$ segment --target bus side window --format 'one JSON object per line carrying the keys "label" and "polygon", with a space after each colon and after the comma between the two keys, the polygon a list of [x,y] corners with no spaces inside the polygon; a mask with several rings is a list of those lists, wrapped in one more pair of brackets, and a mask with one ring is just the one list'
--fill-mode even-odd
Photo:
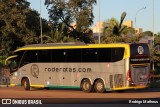
{"label": "bus side window", "polygon": [[38,50],[38,62],[51,62],[51,58],[52,54],[51,52],[53,51],[49,50]]}
{"label": "bus side window", "polygon": [[111,59],[112,57],[112,62],[114,62],[122,60],[124,55],[124,50],[126,49],[122,48],[112,48],[112,54],[110,55],[112,55]]}
{"label": "bus side window", "polygon": [[81,49],[67,49],[67,62],[81,62]]}
{"label": "bus side window", "polygon": [[97,49],[96,48],[93,48],[89,49],[82,49],[82,62],[97,62],[98,61],[97,58]]}
{"label": "bus side window", "polygon": [[21,63],[20,66],[23,66],[27,64],[37,62],[38,56],[37,51],[33,50],[28,50],[30,51],[26,51],[23,58]]}
{"label": "bus side window", "polygon": [[59,49],[55,50],[52,50],[52,62],[66,62],[66,50],[64,49]]}
{"label": "bus side window", "polygon": [[98,62],[111,62],[111,48],[99,48],[98,51]]}

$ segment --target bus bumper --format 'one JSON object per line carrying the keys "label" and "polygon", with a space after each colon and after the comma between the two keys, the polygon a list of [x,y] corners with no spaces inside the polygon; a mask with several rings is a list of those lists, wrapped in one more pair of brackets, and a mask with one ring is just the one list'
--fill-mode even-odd
{"label": "bus bumper", "polygon": [[12,87],[18,86],[15,84],[10,84],[11,88]]}

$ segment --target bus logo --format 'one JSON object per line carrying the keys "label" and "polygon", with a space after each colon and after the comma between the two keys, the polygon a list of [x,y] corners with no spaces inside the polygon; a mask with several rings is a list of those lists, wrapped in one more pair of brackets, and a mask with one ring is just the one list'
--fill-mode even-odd
{"label": "bus logo", "polygon": [[34,63],[31,67],[31,75],[36,78],[38,78],[39,73],[39,69],[37,65],[35,64]]}
{"label": "bus logo", "polygon": [[138,46],[138,49],[137,50],[139,54],[143,54],[144,52],[144,50],[142,46]]}

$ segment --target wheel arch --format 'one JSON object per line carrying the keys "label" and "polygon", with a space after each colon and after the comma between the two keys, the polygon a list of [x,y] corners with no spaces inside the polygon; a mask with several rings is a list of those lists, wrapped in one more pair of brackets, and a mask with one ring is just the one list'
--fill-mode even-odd
{"label": "wheel arch", "polygon": [[28,79],[30,84],[31,84],[30,78],[26,76],[22,77],[21,81],[21,85],[22,87],[22,82],[24,79]]}

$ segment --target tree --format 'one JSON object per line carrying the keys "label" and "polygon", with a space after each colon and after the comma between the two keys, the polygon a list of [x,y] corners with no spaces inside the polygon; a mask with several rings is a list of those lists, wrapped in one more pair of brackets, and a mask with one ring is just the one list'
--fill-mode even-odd
{"label": "tree", "polygon": [[149,31],[146,31],[142,33],[143,35],[152,36],[153,36],[153,32]]}
{"label": "tree", "polygon": [[[40,15],[37,11],[30,9],[29,8],[29,12],[25,14],[26,18],[26,24],[25,22],[26,28],[26,30],[31,34],[28,34],[23,38],[26,45],[27,44],[40,43],[40,34],[41,36],[40,31],[41,33],[40,28]],[[42,18],[42,28],[43,28],[42,32],[43,30],[42,34],[44,34],[44,39],[46,39],[45,35],[47,35],[51,30],[51,28],[49,26],[49,22],[45,19]],[[52,38],[48,37],[47,38],[49,39],[45,40],[45,42],[49,41],[48,42],[52,41],[50,39]]]}
{"label": "tree", "polygon": [[105,36],[109,36],[113,34],[113,32],[114,26],[118,26],[119,24],[118,20],[116,18],[112,17],[111,19],[106,20],[103,24],[104,29],[103,30],[103,35]]}
{"label": "tree", "polygon": [[109,35],[107,34],[111,35],[109,34],[113,35],[122,36],[121,34],[128,28],[126,26],[122,26],[124,20],[126,16],[126,12],[123,12],[121,16],[120,23],[119,23],[117,19],[113,18],[111,18],[111,19],[106,21],[105,23],[104,21],[104,27],[103,34],[106,35],[106,34]]}
{"label": "tree", "polygon": [[121,16],[120,23],[118,26],[116,24],[113,29],[113,34],[118,35],[116,36],[120,36],[123,31],[124,30],[126,26],[124,26],[122,27],[123,22],[126,16],[126,12],[123,12]]}
{"label": "tree", "polygon": [[[76,39],[80,39],[82,41],[87,42],[84,35],[83,30],[87,28],[91,25],[92,25],[94,16],[93,15],[93,5],[96,4],[96,0],[46,0],[45,3],[46,6],[47,4],[47,7],[51,23],[53,24],[53,28],[55,32],[57,29],[58,28],[62,28],[62,24],[65,23],[65,27],[64,27],[63,31],[60,29],[58,29],[61,34],[63,32],[64,35],[62,36],[72,37]],[[76,23],[76,27],[71,26],[71,22],[72,23],[74,22]]]}
{"label": "tree", "polygon": [[[1,0],[0,3],[0,41],[1,43],[0,48],[4,50],[3,55],[5,55],[5,57],[12,51],[18,48],[19,47],[26,45],[26,44],[39,43],[40,30],[39,23],[39,13],[29,8],[30,3],[25,0]],[[42,20],[44,32],[42,33],[49,32],[48,22],[44,19]]]}
{"label": "tree", "polygon": [[160,32],[159,33],[158,31],[157,36],[160,36]]}
{"label": "tree", "polygon": [[103,33],[102,42],[107,43],[123,42],[127,43],[134,42],[138,40],[140,39],[138,37],[137,39],[137,35],[135,39],[133,36],[135,33],[135,29],[131,27],[126,27],[128,26],[123,25],[123,22],[126,16],[126,12],[123,12],[120,19],[120,22],[115,18],[114,17],[110,19],[105,21],[103,25],[104,29],[103,28]]}
{"label": "tree", "polygon": [[6,54],[10,51],[16,50],[15,49],[19,46],[25,45],[24,44],[24,42],[22,40],[23,35],[27,32],[25,32],[26,29],[25,24],[26,22],[25,17],[26,19],[25,15],[29,10],[28,11],[29,3],[27,1],[23,0],[1,0],[0,3],[0,14],[1,12],[0,19],[0,32],[1,48],[4,49],[5,49],[5,54]]}

